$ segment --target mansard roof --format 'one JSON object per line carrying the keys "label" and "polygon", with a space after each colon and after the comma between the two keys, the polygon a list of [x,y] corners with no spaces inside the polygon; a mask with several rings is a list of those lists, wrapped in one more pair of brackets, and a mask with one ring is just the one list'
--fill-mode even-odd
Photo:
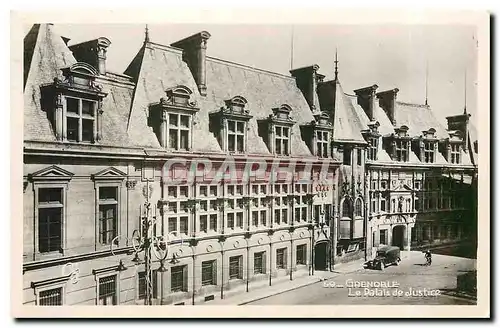
{"label": "mansard roof", "polygon": [[243,96],[247,101],[246,108],[251,116],[248,134],[248,153],[253,154],[270,154],[268,149],[262,138],[258,134],[257,121],[268,117],[273,113],[273,109],[287,103],[292,109],[292,114],[297,123],[292,128],[292,145],[291,156],[311,156],[309,149],[301,138],[299,125],[312,121],[314,118],[301,92],[296,86],[295,79],[283,75],[225,61],[207,56],[206,63],[207,94],[204,98],[200,95],[195,81],[187,65],[182,59],[182,53],[177,49],[152,43],[148,43],[139,53],[125,72],[129,75],[136,74],[137,85],[131,110],[128,121],[128,132],[132,139],[136,141],[138,146],[149,147],[159,147],[158,139],[147,125],[147,110],[150,103],[158,102],[160,98],[165,96],[165,90],[180,84],[187,86],[194,92],[192,96],[199,106],[198,119],[194,125],[193,146],[195,151],[212,152],[222,152],[215,136],[209,130],[209,114],[218,110],[225,105],[226,101],[236,96]]}
{"label": "mansard roof", "polygon": [[443,139],[448,137],[448,133],[442,124],[436,119],[430,106],[396,101],[395,115],[396,123],[398,126],[405,125],[409,127],[408,134],[413,137],[417,137],[421,135],[423,131],[427,131],[433,127],[436,131],[435,136],[439,139]]}
{"label": "mansard roof", "polygon": [[[24,38],[25,50],[25,69],[24,110],[24,140],[56,141],[54,133],[46,112],[42,109],[41,102],[40,85],[52,83],[56,77],[64,81],[63,70],[68,68],[77,63],[72,53],[62,38],[55,33],[51,24],[36,24]],[[130,85],[109,82],[104,76],[97,80],[103,87],[102,91],[108,94],[103,101],[102,140],[100,144],[116,146],[134,146],[126,132],[126,120],[130,108],[133,89]]]}

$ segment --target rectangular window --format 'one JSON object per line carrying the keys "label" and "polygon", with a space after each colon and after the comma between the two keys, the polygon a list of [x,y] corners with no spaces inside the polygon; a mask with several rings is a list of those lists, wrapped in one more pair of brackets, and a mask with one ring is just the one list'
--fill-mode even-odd
{"label": "rectangular window", "polygon": [[329,150],[328,152],[329,146],[329,139],[330,139],[328,131],[322,131],[320,130],[315,132],[316,134],[316,139],[317,153],[316,155],[321,158],[325,158],[329,157]]}
{"label": "rectangular window", "polygon": [[188,217],[186,216],[184,216],[179,218],[180,224],[180,232],[183,234],[187,235],[188,233]]}
{"label": "rectangular window", "polygon": [[452,164],[460,164],[460,144],[452,144],[451,147],[450,159]]}
{"label": "rectangular window", "polygon": [[209,229],[212,231],[216,231],[217,223],[217,214],[211,214],[210,216]]}
{"label": "rectangular window", "polygon": [[99,187],[99,240],[100,244],[105,245],[110,244],[117,235],[118,219],[118,187]]}
{"label": "rectangular window", "polygon": [[350,165],[351,163],[351,149],[349,148],[344,148],[343,151],[343,164],[346,165]]}
{"label": "rectangular window", "polygon": [[48,290],[40,291],[39,296],[39,300],[38,305],[43,306],[59,306],[63,305],[62,298],[62,294],[63,290],[61,286],[57,288],[50,289]]}
{"label": "rectangular window", "polygon": [[396,140],[395,143],[395,153],[396,159],[397,161],[406,162],[409,160],[409,141],[407,140]]}
{"label": "rectangular window", "polygon": [[167,128],[168,130],[167,135],[169,139],[168,143],[168,147],[173,150],[189,150],[189,141],[191,121],[191,116],[187,115],[174,113],[170,113],[168,116],[168,121]]}
{"label": "rectangular window", "polygon": [[85,142],[90,143],[95,141],[94,138],[95,112],[96,102],[77,98],[66,97],[66,139],[70,141],[79,142]]}
{"label": "rectangular window", "polygon": [[169,203],[168,206],[168,227],[169,233],[183,234],[187,235],[189,234],[188,215],[189,210],[187,198],[188,199],[190,195],[190,191],[189,186],[182,185],[180,186],[169,186],[167,194]]}
{"label": "rectangular window", "polygon": [[171,268],[171,292],[187,292],[187,265],[182,265],[184,266],[176,266]]}
{"label": "rectangular window", "polygon": [[244,152],[245,127],[246,122],[237,121],[233,120],[227,120],[228,126],[227,136],[228,140],[228,151],[233,152]]}
{"label": "rectangular window", "polygon": [[236,215],[236,226],[241,229],[243,228],[243,212],[237,212]]}
{"label": "rectangular window", "polygon": [[286,248],[281,248],[276,250],[276,268],[279,269],[286,269]]}
{"label": "rectangular window", "polygon": [[169,232],[178,232],[177,225],[177,218],[169,218],[168,221],[168,226]]}
{"label": "rectangular window", "polygon": [[387,229],[383,229],[381,230],[380,231],[380,240],[379,238],[380,244],[382,244],[387,245],[387,241],[386,236],[387,238],[387,231],[388,233]]}
{"label": "rectangular window", "polygon": [[357,149],[357,165],[360,166],[362,165],[362,149]]}
{"label": "rectangular window", "polygon": [[296,264],[299,265],[306,265],[307,253],[307,245],[303,244],[305,245],[299,245],[297,246],[296,255]]}
{"label": "rectangular window", "polygon": [[212,285],[216,285],[216,276],[217,278],[216,270],[217,268],[215,259],[210,261],[206,261],[202,262],[202,284],[203,286]]}
{"label": "rectangular window", "polygon": [[59,251],[62,249],[63,209],[63,188],[40,188],[38,191],[38,249],[40,253]]}
{"label": "rectangular window", "polygon": [[330,221],[332,217],[333,219],[332,205],[330,204],[326,204],[324,205],[324,209],[325,223],[329,225],[330,225]]}
{"label": "rectangular window", "polygon": [[100,278],[99,279],[99,295],[98,297],[99,305],[117,305],[116,281],[116,275]]}
{"label": "rectangular window", "polygon": [[432,142],[425,142],[424,145],[424,159],[425,163],[434,163],[434,143]]}
{"label": "rectangular window", "polygon": [[254,274],[264,274],[265,272],[265,252],[256,252],[258,253],[254,253]]}
{"label": "rectangular window", "polygon": [[235,257],[230,257],[229,264],[229,279],[243,279],[242,256],[233,256]]}
{"label": "rectangular window", "polygon": [[234,229],[235,225],[234,217],[234,213],[228,213],[227,216],[227,228],[232,229]]}
{"label": "rectangular window", "polygon": [[323,206],[319,205],[315,205],[314,208],[314,217],[315,223],[317,223],[318,224],[320,220],[321,208]]}
{"label": "rectangular window", "polygon": [[368,143],[367,159],[370,160],[377,160],[377,154],[378,142],[378,138],[374,137],[370,137],[367,139]]}
{"label": "rectangular window", "polygon": [[275,126],[275,153],[279,155],[289,155],[290,130],[290,128],[289,127],[279,126]]}
{"label": "rectangular window", "polygon": [[[146,295],[146,288],[147,284],[146,277],[146,272],[144,271],[138,273],[138,298],[141,299],[145,299]],[[157,271],[155,270],[153,271],[152,272],[152,276],[150,279],[150,285],[152,289],[153,294],[153,298],[157,298],[158,296],[158,278]]]}
{"label": "rectangular window", "polygon": [[208,232],[207,221],[207,215],[200,215],[200,231],[203,232],[207,233]]}
{"label": "rectangular window", "polygon": [[259,223],[259,212],[257,211],[252,211],[252,226],[257,227]]}

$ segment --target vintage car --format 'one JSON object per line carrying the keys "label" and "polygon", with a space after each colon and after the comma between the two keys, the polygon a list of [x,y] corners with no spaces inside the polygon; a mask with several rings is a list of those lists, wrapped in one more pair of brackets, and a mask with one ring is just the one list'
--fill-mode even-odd
{"label": "vintage car", "polygon": [[375,258],[365,263],[365,268],[373,268],[383,270],[387,266],[392,265],[390,264],[398,265],[401,260],[400,255],[400,248],[395,246],[383,246],[377,250]]}

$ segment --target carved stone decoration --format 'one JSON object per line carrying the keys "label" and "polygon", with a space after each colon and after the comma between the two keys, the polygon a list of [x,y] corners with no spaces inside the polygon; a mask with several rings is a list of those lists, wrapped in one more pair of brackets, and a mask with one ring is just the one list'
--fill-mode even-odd
{"label": "carved stone decoration", "polygon": [[126,186],[128,190],[134,190],[137,184],[137,180],[129,180],[127,181],[126,182]]}
{"label": "carved stone decoration", "polygon": [[208,252],[212,252],[213,250],[213,246],[212,245],[208,245],[206,248],[207,253]]}
{"label": "carved stone decoration", "polygon": [[240,246],[240,242],[239,241],[235,241],[233,244],[234,249],[235,248],[238,248]]}
{"label": "carved stone decoration", "polygon": [[350,193],[350,185],[347,179],[342,183],[342,195],[349,195]]}
{"label": "carved stone decoration", "polygon": [[265,241],[264,238],[260,238],[258,241],[258,245],[259,243],[260,245],[264,244]]}
{"label": "carved stone decoration", "polygon": [[285,235],[281,235],[280,238],[281,241],[285,241],[286,238]]}

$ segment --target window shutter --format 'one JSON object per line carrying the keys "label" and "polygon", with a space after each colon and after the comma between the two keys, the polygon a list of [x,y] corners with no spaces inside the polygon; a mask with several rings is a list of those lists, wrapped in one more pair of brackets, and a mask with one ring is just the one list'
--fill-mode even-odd
{"label": "window shutter", "polygon": [[182,290],[186,292],[188,291],[188,267],[186,264],[183,268],[182,273],[183,284],[183,288]]}
{"label": "window shutter", "polygon": [[217,285],[217,264],[215,260],[212,263],[212,283],[215,285]]}
{"label": "window shutter", "polygon": [[266,256],[267,252],[263,252],[262,255],[262,272],[265,273],[267,272],[266,268],[267,268]]}

